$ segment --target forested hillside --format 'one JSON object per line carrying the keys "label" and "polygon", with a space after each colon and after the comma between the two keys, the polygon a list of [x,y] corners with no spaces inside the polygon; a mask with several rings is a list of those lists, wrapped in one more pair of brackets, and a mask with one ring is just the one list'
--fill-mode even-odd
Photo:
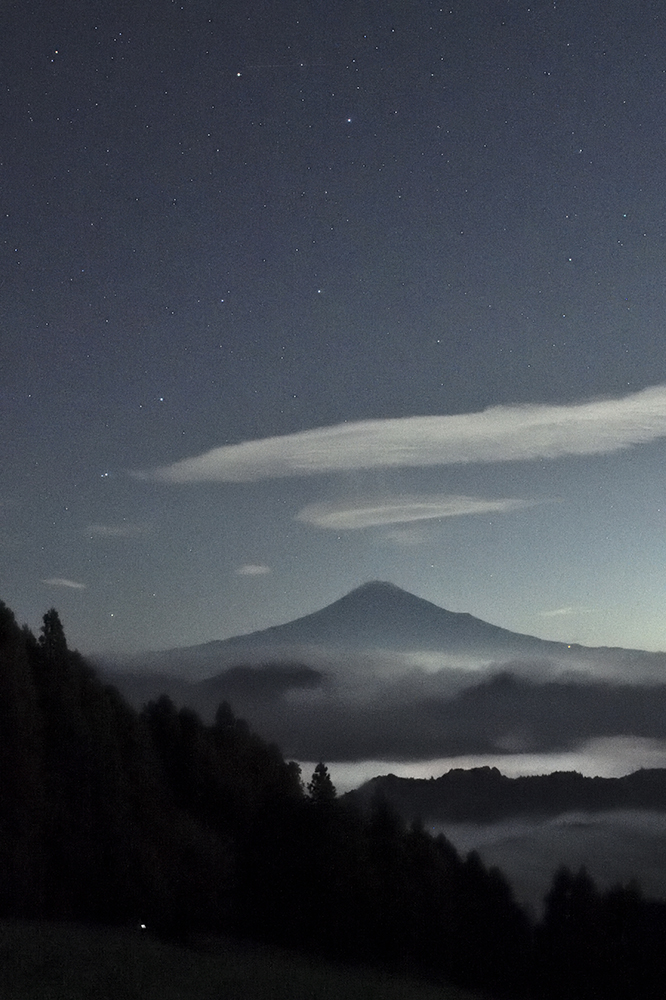
{"label": "forested hillside", "polygon": [[535,928],[516,904],[509,886],[498,871],[487,871],[475,853],[462,859],[444,837],[431,837],[417,824],[407,827],[381,798],[374,799],[367,814],[338,801],[325,765],[320,764],[304,788],[297,765],[285,761],[277,748],[264,743],[222,703],[211,726],[163,696],[137,713],[69,647],[56,610],[46,613],[39,637],[18,626],[10,610],[0,604],[0,917],[73,919],[105,924],[146,924],[160,935],[186,941],[201,933],[224,932],[305,951],[452,982],[512,997],[650,997],[655,976],[666,976],[661,942],[666,934],[666,904],[644,901],[636,889],[623,889],[600,895],[585,874],[557,873],[542,924]]}
{"label": "forested hillside", "polygon": [[347,795],[348,800],[364,805],[380,794],[407,821],[416,816],[432,821],[490,823],[512,817],[546,817],[579,810],[594,812],[623,809],[666,811],[666,769],[645,769],[617,778],[588,777],[574,771],[511,778],[504,775],[496,768],[487,766],[467,769],[453,769],[434,779],[402,778],[392,774],[376,777]]}

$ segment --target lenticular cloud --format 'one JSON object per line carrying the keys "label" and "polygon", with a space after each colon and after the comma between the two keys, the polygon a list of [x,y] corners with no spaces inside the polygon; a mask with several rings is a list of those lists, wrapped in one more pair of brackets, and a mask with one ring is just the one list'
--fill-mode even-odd
{"label": "lenticular cloud", "polygon": [[356,500],[334,503],[330,502],[314,503],[305,507],[297,514],[296,519],[322,528],[336,530],[355,530],[369,527],[486,513],[505,513],[532,505],[533,502],[516,499],[490,499],[453,495],[433,496],[403,496],[391,497],[378,501]]}
{"label": "lenticular cloud", "polygon": [[170,465],[134,474],[139,478],[178,483],[206,481],[238,482],[376,468],[423,467],[440,465],[518,461],[610,453],[666,437],[666,386],[655,386],[624,397],[570,405],[519,404],[492,407],[480,412],[456,415],[410,417],[347,423],[288,435],[223,446]]}
{"label": "lenticular cloud", "polygon": [[86,585],[82,583],[63,578],[49,578],[41,581],[43,583],[50,586],[56,586],[79,590],[86,589]]}

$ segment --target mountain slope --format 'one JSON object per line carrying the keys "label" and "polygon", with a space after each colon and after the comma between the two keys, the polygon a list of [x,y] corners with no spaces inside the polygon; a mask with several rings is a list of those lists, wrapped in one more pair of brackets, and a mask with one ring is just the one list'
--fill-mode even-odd
{"label": "mountain slope", "polygon": [[564,669],[601,667],[597,672],[607,676],[631,674],[635,680],[661,680],[666,674],[666,654],[641,651],[590,647],[551,641],[510,631],[467,614],[449,611],[386,582],[374,581],[362,585],[322,609],[292,621],[248,634],[195,646],[144,654],[124,663],[122,668],[143,671],[150,670],[180,675],[192,680],[210,677],[224,669],[241,664],[254,665],[286,661],[318,666],[317,656],[328,654],[339,660],[342,654],[359,654],[374,651],[401,653],[417,651],[469,657],[500,664],[512,661],[555,662]]}
{"label": "mountain slope", "polygon": [[[387,582],[373,581],[360,586],[323,609],[285,624],[208,645],[225,646],[250,644],[311,645],[350,649],[370,648],[387,649],[423,649],[476,652],[504,649],[512,653],[520,650],[540,648],[544,641],[530,636],[524,636],[485,622],[469,614],[451,612]],[[546,642],[547,646],[560,651],[567,648],[566,644]]]}
{"label": "mountain slope", "polygon": [[494,626],[470,615],[450,612],[388,583],[373,582],[360,587],[321,610],[288,623],[243,636],[145,657],[131,664],[131,673],[106,673],[137,708],[167,692],[178,705],[187,705],[212,720],[220,703],[227,700],[266,739],[278,744],[284,753],[299,760],[426,759],[476,753],[549,752],[579,746],[588,739],[633,735],[643,738],[666,739],[666,654],[616,649],[597,649],[541,640]]}
{"label": "mountain slope", "polygon": [[497,768],[485,766],[471,769],[453,769],[434,779],[402,778],[392,774],[375,777],[345,797],[367,809],[378,794],[386,800],[407,823],[419,817],[429,822],[470,823],[487,824],[509,819],[532,817],[549,817],[578,812],[608,812],[614,810],[637,810],[666,813],[666,769],[643,769],[622,777],[589,777],[574,771],[511,778],[500,773]]}
{"label": "mountain slope", "polygon": [[177,668],[191,677],[210,675],[214,668],[278,658],[302,656],[310,650],[348,651],[390,650],[397,651],[419,650],[505,658],[521,656],[571,656],[571,651],[582,648],[519,634],[483,621],[469,614],[451,612],[387,582],[373,581],[362,585],[322,609],[286,623],[250,633],[199,645],[143,654],[134,658],[134,665],[174,672]]}

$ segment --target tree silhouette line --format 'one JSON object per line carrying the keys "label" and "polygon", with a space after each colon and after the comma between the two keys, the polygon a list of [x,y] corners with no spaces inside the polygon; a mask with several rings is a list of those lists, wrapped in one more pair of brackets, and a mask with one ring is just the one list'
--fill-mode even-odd
{"label": "tree silhouette line", "polygon": [[616,778],[590,777],[575,771],[559,771],[544,775],[527,775],[510,778],[494,767],[483,766],[468,769],[452,769],[437,778],[406,778],[390,774],[373,778],[367,783],[347,794],[350,801],[355,801],[361,806],[377,794],[387,799],[400,815],[406,818],[417,815],[427,816],[431,821],[489,823],[517,817],[557,816],[571,811],[604,812],[616,810],[638,810],[666,812],[666,768],[640,769],[632,774]]}
{"label": "tree silhouette line", "polygon": [[540,923],[533,923],[515,902],[510,886],[499,870],[488,870],[474,851],[463,859],[444,836],[431,836],[418,821],[408,826],[380,795],[365,809],[338,799],[325,763],[320,763],[305,786],[298,766],[260,738],[223,702],[211,726],[164,695],[137,712],[68,645],[57,611],[48,610],[37,638],[0,602],[0,916],[146,926],[164,937],[190,943],[203,934],[233,934],[350,962],[362,962],[514,998],[658,997],[654,984],[666,982],[666,903],[645,899],[636,885],[600,893],[585,872],[556,872]]}

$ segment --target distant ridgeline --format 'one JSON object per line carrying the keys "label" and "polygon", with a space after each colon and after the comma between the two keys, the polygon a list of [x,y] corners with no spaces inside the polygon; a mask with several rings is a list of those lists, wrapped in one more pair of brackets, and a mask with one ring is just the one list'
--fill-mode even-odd
{"label": "distant ridgeline", "polygon": [[[163,695],[137,712],[74,651],[69,650],[57,611],[47,611],[39,637],[19,626],[9,608],[0,604],[0,918],[144,925],[160,934],[192,944],[200,934],[231,934],[313,954],[417,975],[439,984],[452,983],[513,1000],[593,1000],[649,1000],[662,995],[666,974],[666,903],[645,898],[633,885],[600,892],[583,869],[577,875],[563,869],[555,873],[540,922],[535,924],[516,903],[510,885],[497,869],[488,870],[474,851],[463,859],[444,836],[431,837],[418,822],[408,826],[382,796],[374,796],[366,812],[338,799],[324,763],[320,763],[305,788],[297,764],[286,762],[277,748],[264,742],[223,703],[210,726]],[[490,770],[470,777],[478,797],[492,799],[491,786],[515,787]]]}
{"label": "distant ridgeline", "polygon": [[407,822],[416,818],[452,822],[493,822],[508,818],[554,816],[573,811],[643,810],[666,811],[666,769],[642,769],[630,775],[618,778],[586,777],[577,772],[559,772],[538,776],[506,777],[498,769],[485,766],[471,769],[454,769],[437,778],[425,779],[401,778],[392,774],[374,778],[355,791],[348,793],[345,798],[362,806],[371,802],[379,793]]}

